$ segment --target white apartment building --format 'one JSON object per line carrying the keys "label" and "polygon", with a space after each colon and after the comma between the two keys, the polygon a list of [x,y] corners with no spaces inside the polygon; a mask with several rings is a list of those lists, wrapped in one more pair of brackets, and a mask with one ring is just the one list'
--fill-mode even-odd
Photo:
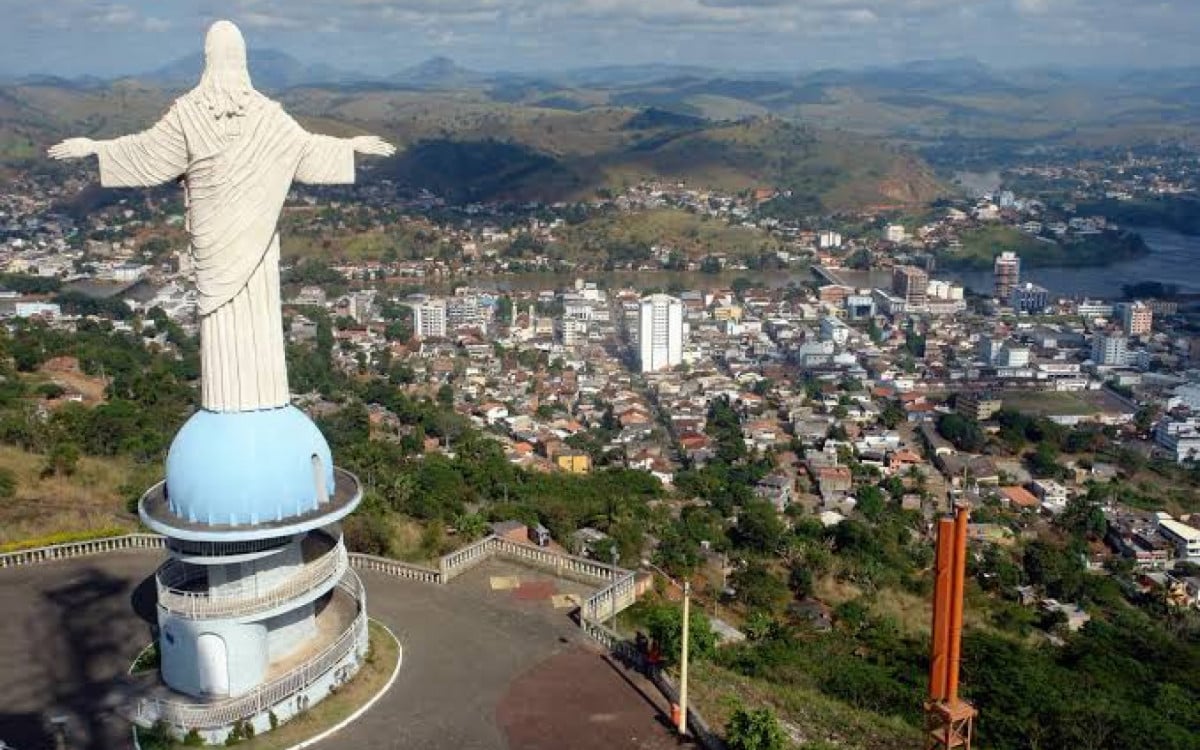
{"label": "white apartment building", "polygon": [[1158,518],[1159,533],[1176,547],[1176,559],[1194,563],[1200,563],[1200,530],[1176,520],[1164,513],[1159,513]]}
{"label": "white apartment building", "polygon": [[1175,461],[1179,463],[1200,458],[1200,417],[1190,417],[1184,420],[1174,420],[1166,419],[1162,421],[1155,427],[1154,436],[1157,444],[1170,452]]}
{"label": "white apartment building", "polygon": [[822,341],[829,341],[839,346],[843,346],[848,342],[851,330],[842,320],[832,316],[824,316],[820,322],[820,337]]}
{"label": "white apartment building", "polygon": [[652,372],[671,369],[681,364],[683,360],[683,305],[681,300],[664,294],[655,294],[641,299],[639,309],[639,338],[640,366],[642,372]]}
{"label": "white apartment building", "polygon": [[843,243],[843,239],[841,234],[835,231],[827,230],[822,230],[818,235],[818,244],[820,249],[840,248]]}
{"label": "white apartment building", "polygon": [[437,299],[421,302],[412,306],[414,313],[414,335],[419,338],[446,337],[448,329],[448,320],[446,302],[442,299]]}
{"label": "white apartment building", "polygon": [[1098,333],[1093,337],[1092,348],[1092,360],[1096,365],[1105,366],[1125,366],[1128,357],[1126,336],[1120,334]]}

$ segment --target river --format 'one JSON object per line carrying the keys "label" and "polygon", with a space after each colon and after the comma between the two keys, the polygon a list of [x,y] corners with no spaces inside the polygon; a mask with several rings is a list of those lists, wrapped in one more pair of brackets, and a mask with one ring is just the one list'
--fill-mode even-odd
{"label": "river", "polygon": [[[1054,295],[1069,296],[1121,297],[1123,285],[1141,282],[1157,282],[1176,285],[1182,293],[1200,293],[1200,237],[1184,235],[1170,230],[1151,228],[1129,228],[1142,236],[1151,252],[1140,258],[1104,266],[1060,268],[1022,268],[1021,280],[1033,282],[1045,287]],[[979,293],[990,294],[993,287],[993,274],[989,271],[934,272],[936,277],[953,279]]]}

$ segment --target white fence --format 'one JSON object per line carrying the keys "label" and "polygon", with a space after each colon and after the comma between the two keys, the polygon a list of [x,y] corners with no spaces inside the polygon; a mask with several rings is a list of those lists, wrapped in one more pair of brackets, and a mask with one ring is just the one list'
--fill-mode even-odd
{"label": "white fence", "polygon": [[442,579],[442,573],[438,570],[387,558],[359,553],[349,553],[350,564],[356,569],[380,572],[390,576],[412,580],[424,583],[440,583]]}
{"label": "white fence", "polygon": [[[516,542],[492,535],[442,557],[436,569],[382,557],[358,553],[347,553],[341,542],[330,552],[304,566],[285,586],[289,591],[295,588],[291,582],[302,579],[307,586],[341,573],[347,566],[420,582],[444,584],[484,561],[496,556],[553,571],[556,575],[609,583],[586,601],[583,608],[585,619],[602,619],[612,616],[614,596],[618,612],[636,602],[635,576],[630,571],[590,559],[558,553],[535,545]],[[0,555],[0,569],[126,550],[168,550],[167,538],[161,535],[138,533],[29,549]],[[168,562],[159,571],[159,601],[170,610],[186,615],[245,615],[244,606],[253,606],[264,597],[246,597],[247,601],[228,602],[235,609],[227,611],[222,598],[176,589],[184,583],[176,563]]]}
{"label": "white fence", "polygon": [[71,559],[96,554],[135,549],[164,549],[166,545],[166,538],[156,534],[139,534],[141,533],[60,544],[0,554],[0,568],[13,567],[51,561]]}

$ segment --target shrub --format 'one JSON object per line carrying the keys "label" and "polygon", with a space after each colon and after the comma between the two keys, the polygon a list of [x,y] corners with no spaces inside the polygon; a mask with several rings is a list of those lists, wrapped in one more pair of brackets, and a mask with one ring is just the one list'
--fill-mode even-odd
{"label": "shrub", "polygon": [[786,743],[786,736],[771,710],[766,708],[751,711],[744,708],[738,708],[733,714],[726,726],[726,744],[730,750],[784,750]]}
{"label": "shrub", "polygon": [[17,478],[11,470],[4,468],[0,468],[0,499],[9,499],[14,497],[17,487]]}

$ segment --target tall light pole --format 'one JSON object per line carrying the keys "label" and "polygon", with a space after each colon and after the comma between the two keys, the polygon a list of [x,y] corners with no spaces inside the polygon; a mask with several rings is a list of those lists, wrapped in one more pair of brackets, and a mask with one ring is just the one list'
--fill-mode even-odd
{"label": "tall light pole", "polygon": [[656,571],[683,592],[683,606],[682,633],[680,663],[680,684],[678,705],[672,708],[678,710],[677,727],[679,735],[683,736],[687,734],[688,666],[689,639],[690,599],[690,582],[686,580],[681,584],[660,568],[647,560],[642,560],[643,566]]}
{"label": "tall light pole", "polygon": [[619,561],[619,550],[615,543],[611,549],[612,566],[613,584],[611,588],[611,629],[615,634],[617,631],[617,592],[616,585],[618,578],[619,571],[617,566]]}
{"label": "tall light pole", "polygon": [[680,712],[678,728],[679,736],[685,736],[687,731],[688,679],[689,627],[690,582],[685,580],[683,584],[683,610],[681,656],[680,690],[679,694]]}

